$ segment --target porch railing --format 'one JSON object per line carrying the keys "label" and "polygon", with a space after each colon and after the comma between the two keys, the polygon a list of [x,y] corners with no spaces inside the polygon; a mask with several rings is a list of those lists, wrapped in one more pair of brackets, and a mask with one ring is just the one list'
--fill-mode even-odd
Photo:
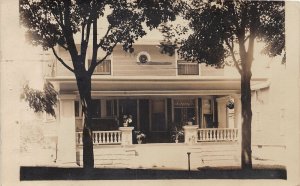
{"label": "porch railing", "polygon": [[236,128],[209,128],[205,129],[198,129],[198,141],[219,141],[237,141],[238,137],[238,129]]}
{"label": "porch railing", "polygon": [[[93,143],[94,145],[101,144],[121,144],[122,134],[122,132],[120,131],[93,131],[92,138],[93,136]],[[76,132],[76,141],[78,145],[82,145],[82,139],[83,135],[82,132]]]}

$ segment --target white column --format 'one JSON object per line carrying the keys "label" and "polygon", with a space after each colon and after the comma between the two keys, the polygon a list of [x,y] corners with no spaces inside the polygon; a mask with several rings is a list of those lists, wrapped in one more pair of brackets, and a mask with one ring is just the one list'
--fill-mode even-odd
{"label": "white column", "polygon": [[132,145],[132,130],[135,128],[133,127],[119,127],[119,129],[122,133],[121,136],[122,134],[121,141],[121,145]]}
{"label": "white column", "polygon": [[241,126],[242,122],[241,115],[241,96],[239,95],[232,95],[232,96],[234,99],[234,127],[238,129],[238,141],[241,142]]}
{"label": "white column", "polygon": [[227,128],[227,114],[226,105],[228,98],[226,97],[216,98],[217,103],[218,117],[218,128]]}
{"label": "white column", "polygon": [[195,102],[194,100],[195,104],[195,125],[199,126],[199,111],[198,98],[195,98]]}
{"label": "white column", "polygon": [[76,162],[76,149],[75,120],[74,103],[76,95],[60,95],[59,99],[60,101],[60,120],[59,125],[58,138],[57,151],[58,155],[57,157],[60,164],[64,165],[68,164],[68,165],[77,163]]}
{"label": "white column", "polygon": [[187,126],[183,126],[184,132],[184,141],[186,144],[190,144],[197,143],[198,137],[197,133],[198,129],[198,125],[185,125]]}

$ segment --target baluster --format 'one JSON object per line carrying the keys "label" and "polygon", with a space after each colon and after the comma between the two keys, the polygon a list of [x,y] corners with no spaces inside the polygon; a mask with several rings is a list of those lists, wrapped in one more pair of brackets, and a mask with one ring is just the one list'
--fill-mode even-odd
{"label": "baluster", "polygon": [[230,134],[231,136],[230,131],[230,129],[226,129],[228,134],[228,140],[229,142],[231,138]]}
{"label": "baluster", "polygon": [[230,129],[230,134],[231,138],[230,136],[231,140],[230,138],[231,142],[233,139],[233,129]]}
{"label": "baluster", "polygon": [[108,136],[108,143],[111,143],[112,141],[112,135],[111,137],[112,133],[110,131],[108,134],[109,138]]}
{"label": "baluster", "polygon": [[228,129],[224,129],[226,130],[226,139],[228,142],[229,138],[229,133]]}
{"label": "baluster", "polygon": [[199,134],[199,140],[202,141],[202,131],[200,130],[198,130]]}
{"label": "baluster", "polygon": [[95,133],[97,134],[97,144],[100,144],[100,133],[99,132]]}
{"label": "baluster", "polygon": [[217,129],[217,139],[219,142],[220,138],[220,130]]}
{"label": "baluster", "polygon": [[116,132],[116,143],[120,142],[119,141],[119,132]]}
{"label": "baluster", "polygon": [[206,140],[209,141],[210,135],[209,130],[206,130],[207,136],[206,135]]}
{"label": "baluster", "polygon": [[222,136],[223,133],[222,132],[224,131],[220,130],[219,139],[222,140],[223,140],[223,136],[222,138],[223,134]]}

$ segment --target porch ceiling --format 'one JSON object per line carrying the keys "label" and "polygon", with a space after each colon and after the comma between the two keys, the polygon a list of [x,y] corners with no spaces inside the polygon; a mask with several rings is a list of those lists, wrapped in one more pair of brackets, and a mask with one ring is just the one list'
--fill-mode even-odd
{"label": "porch ceiling", "polygon": [[[234,93],[240,93],[240,80],[236,78],[212,77],[174,77],[170,78],[166,77],[151,77],[147,78],[143,77],[115,77],[111,76],[109,77],[94,77],[92,81],[92,94],[97,95],[113,96],[128,95],[134,96],[135,95],[179,95],[183,94],[188,95],[218,95]],[[73,77],[56,77],[52,78],[47,78],[52,82],[57,83],[59,87],[61,93],[73,93],[78,91],[76,82]],[[257,78],[252,80],[252,86],[260,84],[266,82],[267,78]]]}

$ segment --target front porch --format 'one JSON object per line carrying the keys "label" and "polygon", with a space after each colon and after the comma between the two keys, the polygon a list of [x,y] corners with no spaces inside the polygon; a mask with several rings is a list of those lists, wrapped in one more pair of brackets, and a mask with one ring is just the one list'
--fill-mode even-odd
{"label": "front porch", "polygon": [[[184,143],[154,143],[132,144],[132,133],[133,127],[120,127],[120,130],[116,131],[93,131],[94,153],[95,167],[100,168],[141,168],[152,169],[154,168],[163,169],[186,170],[189,165],[191,170],[196,170],[200,167],[214,167],[221,166],[240,167],[240,146],[238,142],[238,129],[220,129],[199,129],[194,125],[184,126]],[[76,153],[76,161],[78,165],[82,166],[82,132],[77,132],[76,135],[77,148]],[[190,160],[188,160],[188,153],[190,153]]]}

